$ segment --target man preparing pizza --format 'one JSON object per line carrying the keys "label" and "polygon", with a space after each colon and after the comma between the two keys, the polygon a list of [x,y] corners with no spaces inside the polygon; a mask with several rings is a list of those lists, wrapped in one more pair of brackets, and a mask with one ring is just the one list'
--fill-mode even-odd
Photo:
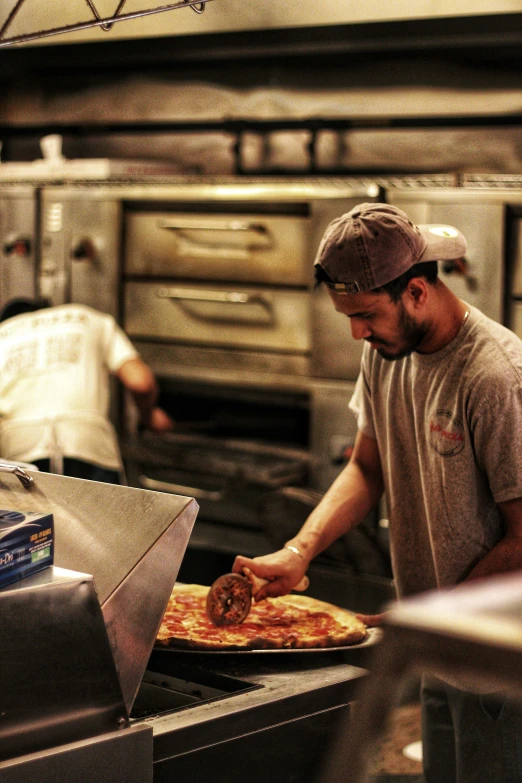
{"label": "man preparing pizza", "polygon": [[[301,579],[312,559],[363,519],[386,492],[393,568],[399,598],[434,589],[449,589],[463,582],[522,568],[522,452],[517,435],[522,426],[522,343],[514,334],[458,298],[437,276],[437,261],[461,258],[466,250],[465,239],[456,228],[445,226],[415,226],[401,209],[385,204],[361,204],[329,225],[318,250],[315,266],[317,284],[325,284],[335,309],[349,318],[353,337],[365,341],[359,376],[350,406],[358,418],[358,433],[352,458],[294,538],[280,551],[259,558],[236,557],[233,571],[249,568],[258,576],[269,580],[256,599],[287,594]],[[467,692],[431,677],[423,681],[422,696],[424,776],[427,783],[457,783],[522,781],[522,712],[496,695]],[[362,617],[369,624],[378,624],[380,616]]]}

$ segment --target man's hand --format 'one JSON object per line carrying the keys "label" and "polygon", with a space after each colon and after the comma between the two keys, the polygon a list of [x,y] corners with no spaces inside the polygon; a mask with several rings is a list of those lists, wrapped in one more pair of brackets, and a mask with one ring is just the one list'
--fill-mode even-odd
{"label": "man's hand", "polygon": [[357,613],[356,616],[359,619],[368,627],[378,627],[382,625],[385,615],[385,613],[370,615],[361,614]]}
{"label": "man's hand", "polygon": [[268,580],[269,584],[262,586],[255,596],[255,602],[261,601],[267,597],[275,597],[287,594],[299,583],[306,572],[309,563],[290,550],[284,548],[272,554],[252,559],[242,556],[237,556],[232,567],[233,572],[240,573],[244,567],[249,568],[258,577]]}
{"label": "man's hand", "polygon": [[151,410],[146,423],[146,428],[154,432],[169,432],[173,430],[175,426],[175,424],[171,417],[160,407],[155,406]]}

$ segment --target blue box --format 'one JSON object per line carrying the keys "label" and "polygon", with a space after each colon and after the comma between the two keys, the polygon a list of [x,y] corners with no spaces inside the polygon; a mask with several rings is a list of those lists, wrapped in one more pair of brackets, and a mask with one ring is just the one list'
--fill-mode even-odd
{"label": "blue box", "polygon": [[53,565],[54,553],[54,521],[52,513],[26,512],[11,510],[0,510],[0,588],[43,569]]}

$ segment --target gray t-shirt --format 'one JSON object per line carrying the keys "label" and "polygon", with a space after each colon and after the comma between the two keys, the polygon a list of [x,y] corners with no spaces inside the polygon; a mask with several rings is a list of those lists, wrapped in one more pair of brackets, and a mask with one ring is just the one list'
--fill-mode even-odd
{"label": "gray t-shirt", "polygon": [[509,330],[488,318],[474,307],[455,339],[439,351],[431,354],[416,353],[397,361],[385,360],[367,344],[364,349],[360,374],[350,406],[357,416],[359,430],[377,440],[384,478],[389,520],[393,568],[399,596],[406,596],[425,590],[452,586],[464,579],[472,568],[503,536],[503,522],[496,503],[522,497],[522,341]]}

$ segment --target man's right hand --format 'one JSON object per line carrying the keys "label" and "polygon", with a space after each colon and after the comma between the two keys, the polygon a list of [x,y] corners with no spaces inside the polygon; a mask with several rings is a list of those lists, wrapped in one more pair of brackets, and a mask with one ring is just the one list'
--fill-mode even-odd
{"label": "man's right hand", "polygon": [[257,577],[268,580],[269,583],[260,588],[255,597],[256,603],[268,597],[275,597],[287,594],[299,583],[305,574],[309,563],[286,547],[269,555],[258,557],[252,559],[240,555],[236,557],[232,568],[233,572],[239,573],[247,566]]}

